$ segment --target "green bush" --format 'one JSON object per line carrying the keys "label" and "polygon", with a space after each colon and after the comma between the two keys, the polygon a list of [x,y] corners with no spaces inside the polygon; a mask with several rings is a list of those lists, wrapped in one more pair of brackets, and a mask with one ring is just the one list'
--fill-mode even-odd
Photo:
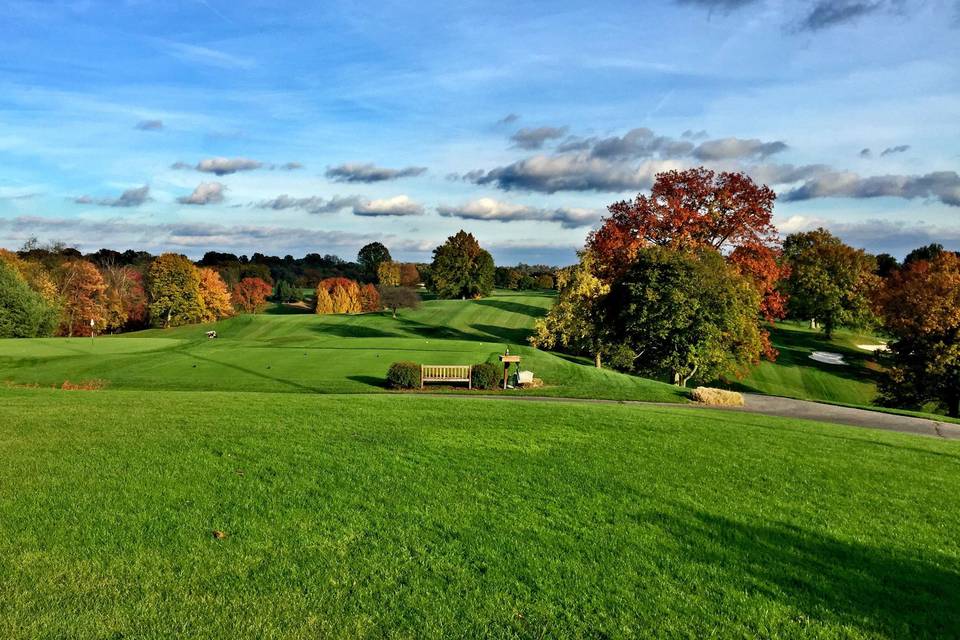
{"label": "green bush", "polygon": [[421,367],[417,363],[406,361],[399,361],[391,364],[388,370],[387,377],[387,384],[389,388],[396,389],[413,389],[421,387]]}
{"label": "green bush", "polygon": [[502,378],[502,370],[498,365],[491,363],[483,363],[474,365],[471,372],[471,384],[473,388],[480,389],[492,389],[497,388]]}

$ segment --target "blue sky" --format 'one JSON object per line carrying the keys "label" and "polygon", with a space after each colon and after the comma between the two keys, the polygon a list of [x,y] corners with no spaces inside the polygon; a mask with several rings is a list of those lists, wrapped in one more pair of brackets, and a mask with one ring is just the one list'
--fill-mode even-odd
{"label": "blue sky", "polygon": [[207,250],[280,254],[335,253],[350,258],[366,241],[381,240],[402,259],[427,260],[432,247],[462,227],[474,233],[500,262],[568,263],[607,205],[646,189],[657,171],[694,166],[746,171],[780,193],[775,218],[784,233],[824,225],[854,245],[898,255],[932,240],[960,250],[960,3],[956,0],[664,0],[660,2],[453,2],[367,3],[198,0],[6,1],[0,31],[0,246],[18,248],[28,237],[64,241],[87,251],[99,248],[173,250],[197,257]]}

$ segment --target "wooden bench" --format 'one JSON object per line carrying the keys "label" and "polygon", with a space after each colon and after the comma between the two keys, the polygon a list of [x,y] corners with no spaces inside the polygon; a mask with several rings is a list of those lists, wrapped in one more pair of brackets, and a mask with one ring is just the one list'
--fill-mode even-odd
{"label": "wooden bench", "polygon": [[472,389],[472,381],[471,376],[472,370],[472,366],[466,365],[421,365],[421,390],[426,383],[466,382],[469,389]]}

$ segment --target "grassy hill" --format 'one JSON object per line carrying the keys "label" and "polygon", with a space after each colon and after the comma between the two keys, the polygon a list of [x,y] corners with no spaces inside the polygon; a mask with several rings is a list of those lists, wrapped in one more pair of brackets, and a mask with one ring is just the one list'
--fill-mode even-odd
{"label": "grassy hill", "polygon": [[[59,385],[66,381],[105,380],[111,389],[228,390],[347,393],[383,391],[384,376],[391,361],[410,360],[424,364],[472,364],[494,360],[507,348],[523,357],[523,365],[548,384],[537,394],[663,401],[684,401],[685,394],[671,385],[605,370],[599,371],[580,360],[535,350],[526,345],[534,320],[547,311],[554,299],[549,293],[499,292],[484,300],[426,301],[420,310],[401,312],[395,320],[389,313],[318,316],[312,314],[288,313],[238,316],[213,325],[194,325],[164,330],[151,330],[99,338],[0,340],[0,380],[18,384]],[[209,341],[204,332],[215,327],[220,337]]]}
{"label": "grassy hill", "polygon": [[531,402],[507,403],[455,398],[155,391],[68,392],[45,389],[0,389],[0,637],[436,637],[763,637],[884,638],[960,636],[960,543],[953,533],[960,525],[960,443],[757,416],[676,408]]}

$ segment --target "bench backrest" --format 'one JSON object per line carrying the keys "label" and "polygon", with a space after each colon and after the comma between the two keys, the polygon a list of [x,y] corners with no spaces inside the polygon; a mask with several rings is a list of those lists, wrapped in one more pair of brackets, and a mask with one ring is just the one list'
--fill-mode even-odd
{"label": "bench backrest", "polygon": [[421,376],[422,380],[431,381],[469,381],[471,376],[471,366],[467,365],[421,365]]}

